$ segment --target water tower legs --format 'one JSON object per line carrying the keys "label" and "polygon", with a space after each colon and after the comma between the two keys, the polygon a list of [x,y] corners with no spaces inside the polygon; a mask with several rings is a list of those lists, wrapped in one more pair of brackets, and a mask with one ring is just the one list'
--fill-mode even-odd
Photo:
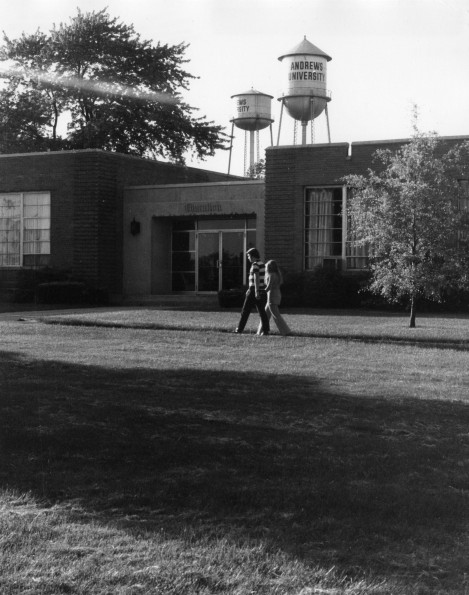
{"label": "water tower legs", "polygon": [[249,165],[250,169],[253,165],[255,160],[255,131],[250,131],[250,156]]}
{"label": "water tower legs", "polygon": [[230,140],[229,156],[228,169],[228,176],[230,173],[231,165],[231,161],[233,144],[234,134],[233,136],[234,130],[234,123],[233,121],[232,126]]}
{"label": "water tower legs", "polygon": [[281,129],[282,123],[282,119],[284,106],[284,102],[282,100],[281,103],[281,110],[280,114],[278,131],[277,140],[277,146],[279,146]]}
{"label": "water tower legs", "polygon": [[328,107],[326,102],[325,108],[325,112],[327,125],[328,138],[328,142],[331,143],[330,127],[329,122]]}

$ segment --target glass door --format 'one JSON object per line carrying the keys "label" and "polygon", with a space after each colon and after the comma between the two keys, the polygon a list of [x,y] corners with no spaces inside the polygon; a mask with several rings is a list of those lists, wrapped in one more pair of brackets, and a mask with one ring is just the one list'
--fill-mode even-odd
{"label": "glass door", "polygon": [[215,292],[226,289],[242,288],[245,275],[245,261],[244,257],[245,251],[244,231],[206,231],[197,233],[197,268],[197,292]]}
{"label": "glass door", "polygon": [[223,231],[221,234],[221,246],[222,250],[221,267],[221,289],[228,290],[242,287],[244,277],[245,257],[244,232],[240,231]]}
{"label": "glass door", "polygon": [[200,232],[197,234],[198,238],[198,256],[197,260],[198,268],[198,277],[197,290],[200,292],[218,292],[220,283],[219,279],[220,261],[220,232]]}

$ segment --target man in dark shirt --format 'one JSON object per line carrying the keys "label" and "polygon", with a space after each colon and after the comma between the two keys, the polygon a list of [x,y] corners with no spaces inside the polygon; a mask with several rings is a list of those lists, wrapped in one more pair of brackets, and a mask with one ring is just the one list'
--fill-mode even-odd
{"label": "man in dark shirt", "polygon": [[268,335],[270,330],[269,321],[265,309],[267,301],[267,295],[265,289],[265,265],[260,258],[259,251],[255,248],[251,248],[246,253],[251,265],[249,273],[249,285],[242,308],[240,320],[235,332],[239,334],[243,332],[252,309],[255,306],[260,316],[262,323],[262,328],[261,335]]}

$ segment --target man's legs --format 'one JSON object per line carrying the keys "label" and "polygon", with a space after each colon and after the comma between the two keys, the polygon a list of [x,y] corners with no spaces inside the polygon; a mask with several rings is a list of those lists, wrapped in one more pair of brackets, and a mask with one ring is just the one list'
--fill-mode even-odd
{"label": "man's legs", "polygon": [[254,290],[250,290],[246,295],[241,312],[240,320],[236,332],[241,333],[243,332],[252,309],[255,303],[257,306],[257,301],[255,298],[255,294]]}
{"label": "man's legs", "polygon": [[255,301],[256,307],[261,319],[262,329],[262,334],[268,334],[270,330],[269,318],[265,310],[267,302],[267,295],[265,291],[261,291],[259,299]]}

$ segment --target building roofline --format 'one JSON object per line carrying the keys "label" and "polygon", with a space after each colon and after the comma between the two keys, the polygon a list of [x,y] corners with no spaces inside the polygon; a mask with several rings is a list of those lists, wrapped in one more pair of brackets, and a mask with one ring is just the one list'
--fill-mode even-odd
{"label": "building roofline", "polygon": [[125,186],[124,190],[151,189],[183,188],[196,186],[199,187],[207,186],[211,187],[218,186],[250,185],[261,185],[265,184],[265,179],[256,179],[244,180],[240,179],[240,180],[213,182],[198,182],[170,184],[155,184],[135,185]]}
{"label": "building roofline", "polygon": [[287,145],[271,146],[266,148],[266,150],[294,149],[298,149],[316,147],[329,147],[333,146],[336,147],[341,146],[348,147],[350,143],[346,142],[341,142],[339,143],[322,143],[302,145]]}
{"label": "building roofline", "polygon": [[0,153],[0,158],[7,158],[32,156],[39,156],[65,154],[73,154],[89,152],[98,152],[110,154],[111,152],[100,149],[81,149],[79,150],[71,150],[49,151],[21,152],[22,153]]}
{"label": "building roofline", "polygon": [[[329,143],[323,143],[300,145],[287,145],[271,146],[266,148],[266,151],[288,149],[305,149],[331,147],[343,147],[352,148],[357,146],[361,146],[393,144],[402,144],[411,142],[413,138],[409,137],[407,138],[374,140],[345,142]],[[437,136],[437,139],[443,141],[469,141],[469,135],[457,135],[453,136]]]}
{"label": "building roofline", "polygon": [[[408,143],[412,141],[412,137],[407,137],[409,138],[391,139],[380,140],[362,141],[352,141],[351,146],[359,145],[384,144]],[[469,135],[457,135],[453,136],[437,136],[436,138],[443,141],[456,140],[464,141],[469,139]]]}
{"label": "building roofline", "polygon": [[101,149],[90,148],[88,149],[64,150],[56,151],[42,151],[18,153],[0,153],[0,159],[16,158],[21,157],[39,157],[53,155],[80,155],[86,153],[93,153],[102,154],[108,156],[115,156],[127,159],[145,161],[151,163],[155,163],[163,166],[200,172],[204,172],[208,174],[215,174],[221,176],[226,176],[231,181],[244,180],[243,176],[238,176],[217,171],[182,164],[178,164],[146,157],[140,157],[136,155],[132,155]]}

